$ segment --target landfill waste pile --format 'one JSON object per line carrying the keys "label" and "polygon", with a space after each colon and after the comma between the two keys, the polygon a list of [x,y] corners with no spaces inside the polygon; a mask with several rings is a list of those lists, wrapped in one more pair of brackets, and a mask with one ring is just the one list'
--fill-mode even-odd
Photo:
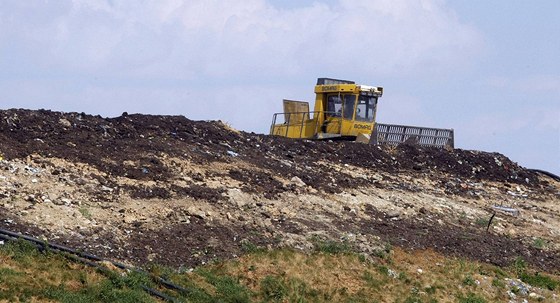
{"label": "landfill waste pile", "polygon": [[0,110],[0,228],[15,231],[130,264],[141,265],[150,262],[180,268],[191,268],[216,260],[231,259],[243,255],[243,247],[249,244],[266,248],[288,247],[303,251],[313,249],[312,240],[317,238],[342,241],[361,254],[374,256],[388,244],[407,250],[431,249],[441,254],[505,266],[522,257],[530,267],[553,274],[560,274],[560,183],[551,177],[520,166],[502,154],[458,149],[425,148],[413,145],[378,146],[349,142],[296,140],[238,131],[219,121],[193,121],[181,116],[160,116],[123,113],[120,117],[106,118],[79,113],[64,113],[45,110]]}

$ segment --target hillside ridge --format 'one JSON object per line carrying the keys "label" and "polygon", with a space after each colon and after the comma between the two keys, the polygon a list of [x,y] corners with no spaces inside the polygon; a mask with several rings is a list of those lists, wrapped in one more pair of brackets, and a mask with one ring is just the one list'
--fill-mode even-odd
{"label": "hillside ridge", "polygon": [[[194,266],[214,260],[239,256],[247,245],[309,249],[311,239],[321,238],[347,242],[361,252],[373,255],[389,243],[407,249],[433,249],[442,253],[504,266],[521,256],[534,267],[557,273],[560,266],[559,182],[521,166],[501,154],[458,149],[450,150],[404,145],[398,147],[378,146],[348,142],[294,140],[238,131],[219,121],[193,121],[181,116],[161,116],[124,113],[114,118],[41,110],[8,109],[0,111],[0,213],[0,227],[40,236],[104,256],[136,264],[155,262],[172,266]],[[486,224],[493,213],[497,213],[487,233]],[[534,247],[535,238],[544,241],[545,247]],[[500,207],[516,212],[500,211]]]}

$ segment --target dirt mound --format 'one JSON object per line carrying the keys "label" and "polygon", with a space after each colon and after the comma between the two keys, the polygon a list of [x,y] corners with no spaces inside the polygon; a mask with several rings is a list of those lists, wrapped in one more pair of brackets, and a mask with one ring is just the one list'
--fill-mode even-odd
{"label": "dirt mound", "polygon": [[[233,131],[225,127],[219,122],[192,121],[182,116],[129,115],[125,113],[121,117],[105,118],[78,113],[63,113],[44,110],[8,110],[0,112],[0,151],[6,159],[23,158],[35,154],[89,164],[110,175],[139,180],[167,181],[172,177],[171,168],[161,161],[165,157],[175,157],[200,164],[218,162],[231,163],[236,157],[265,171],[250,169],[237,169],[227,172],[230,177],[244,183],[246,191],[264,193],[269,196],[294,188],[284,187],[273,177],[272,172],[291,178],[296,177],[314,188],[333,193],[341,190],[371,184],[371,178],[357,179],[343,173],[327,169],[317,163],[332,163],[391,173],[404,172],[412,174],[428,174],[443,181],[442,186],[452,179],[486,180],[522,184],[534,187],[539,185],[536,175],[500,154],[456,149],[452,151],[408,145],[403,145],[396,148],[375,146],[348,142],[331,142],[301,141]],[[136,198],[171,198],[171,193],[179,195],[198,190],[179,188],[162,190],[128,187]],[[201,193],[202,197],[216,195],[213,193]]]}
{"label": "dirt mound", "polygon": [[[309,249],[309,238],[318,236],[351,242],[361,252],[372,254],[386,242],[413,249],[430,247],[438,251],[504,265],[519,255],[538,268],[553,271],[560,269],[558,203],[560,192],[558,183],[519,166],[501,154],[457,149],[451,150],[405,145],[397,147],[381,147],[357,143],[296,140],[236,131],[217,121],[192,121],[182,116],[155,116],[123,113],[120,117],[106,118],[84,114],[13,109],[0,111],[0,189],[0,227],[42,236],[99,255],[140,264],[154,262],[175,266],[192,266],[218,258],[235,257],[251,246],[287,246]],[[495,206],[508,206],[519,215],[498,214],[488,234],[479,225],[482,218],[489,218]],[[537,240],[545,246],[536,249],[532,243]],[[475,249],[479,244],[485,246],[482,255]]]}

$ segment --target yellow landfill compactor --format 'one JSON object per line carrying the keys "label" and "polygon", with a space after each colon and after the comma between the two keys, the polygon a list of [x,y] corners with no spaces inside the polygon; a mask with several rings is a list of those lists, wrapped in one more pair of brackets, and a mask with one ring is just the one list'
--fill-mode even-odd
{"label": "yellow landfill compactor", "polygon": [[269,134],[291,138],[342,140],[354,140],[366,143],[397,145],[403,143],[419,144],[424,146],[447,147],[454,148],[454,135],[452,129],[443,129],[398,125],[381,124],[375,122],[378,101],[383,93],[383,87],[359,85],[352,81],[340,80],[329,78],[319,78],[315,87],[316,96],[314,110],[310,111],[308,102],[288,100],[283,100],[284,112],[274,114]]}

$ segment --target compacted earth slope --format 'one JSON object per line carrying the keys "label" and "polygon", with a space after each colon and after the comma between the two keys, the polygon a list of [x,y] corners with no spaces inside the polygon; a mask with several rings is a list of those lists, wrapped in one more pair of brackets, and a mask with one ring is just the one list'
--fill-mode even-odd
{"label": "compacted earth slope", "polygon": [[430,249],[440,253],[505,266],[520,258],[536,269],[555,274],[560,273],[560,183],[549,177],[519,166],[501,154],[457,149],[453,150],[423,148],[416,146],[382,147],[350,142],[324,142],[287,139],[237,131],[220,122],[193,121],[181,116],[154,116],[123,113],[119,118],[105,118],[85,114],[11,109],[0,112],[0,228],[28,234],[105,257],[137,265],[152,262],[180,268],[189,268],[215,260],[233,258],[240,255],[246,247],[288,247],[308,251],[316,239],[342,241],[365,255],[376,255],[390,245],[408,250]]}

